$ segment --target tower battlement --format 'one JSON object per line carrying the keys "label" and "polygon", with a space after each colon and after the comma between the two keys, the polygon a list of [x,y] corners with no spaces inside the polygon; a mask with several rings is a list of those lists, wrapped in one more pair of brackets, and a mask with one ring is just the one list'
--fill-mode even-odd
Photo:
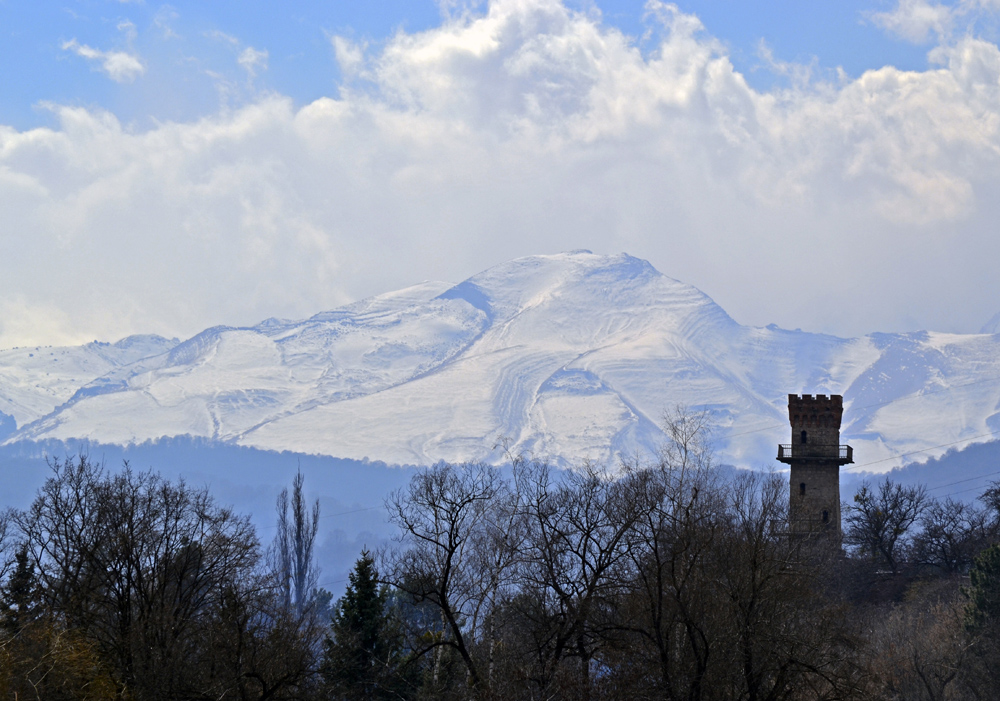
{"label": "tower battlement", "polygon": [[843,395],[812,395],[808,394],[800,395],[788,394],[788,403],[789,421],[793,427],[820,427],[836,428],[838,435],[843,413]]}

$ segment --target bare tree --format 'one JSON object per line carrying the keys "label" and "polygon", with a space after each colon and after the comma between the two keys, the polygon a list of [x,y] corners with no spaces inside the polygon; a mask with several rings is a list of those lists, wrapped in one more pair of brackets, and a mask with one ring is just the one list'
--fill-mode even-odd
{"label": "bare tree", "polygon": [[983,503],[990,515],[990,521],[991,537],[994,541],[1000,538],[1000,481],[993,481],[990,485],[979,497],[979,501]]}
{"label": "bare tree", "polygon": [[200,688],[205,634],[224,595],[253,570],[258,558],[258,542],[249,521],[215,505],[207,492],[168,482],[155,473],[134,473],[127,467],[112,476],[82,457],[77,461],[54,462],[53,472],[28,510],[18,516],[18,524],[40,584],[42,602],[48,611],[71,630],[94,642],[100,654],[109,660],[121,684],[143,699],[176,698]]}
{"label": "bare tree", "polygon": [[870,624],[871,635],[868,654],[876,683],[874,694],[879,698],[902,701],[945,701],[949,699],[986,698],[975,691],[975,682],[970,677],[973,640],[963,626],[963,606],[956,596],[945,601],[918,601],[895,606]]}
{"label": "bare tree", "polygon": [[563,660],[575,659],[577,667],[568,684],[578,698],[587,699],[592,691],[592,667],[608,631],[617,627],[612,610],[634,563],[629,557],[635,525],[642,507],[633,500],[635,493],[623,482],[588,465],[555,481],[547,465],[524,462],[515,472],[515,491],[520,495],[526,533],[519,570],[520,596],[515,604],[525,622],[523,629],[530,637],[529,650],[534,659],[533,681],[543,693],[563,670]]}
{"label": "bare tree", "polygon": [[21,549],[22,544],[16,541],[15,532],[16,513],[14,509],[8,508],[0,512],[0,581],[4,581],[16,565],[16,553]]}
{"label": "bare tree", "polygon": [[325,630],[313,616],[299,616],[284,606],[284,602],[274,595],[270,574],[263,571],[247,572],[244,579],[225,590],[218,606],[212,608],[212,624],[204,629],[204,651],[200,663],[200,687],[189,698],[206,699],[275,700],[284,699],[297,701],[312,698],[319,684],[317,673],[317,652]]}
{"label": "bare tree", "polygon": [[927,506],[926,489],[922,486],[906,487],[887,478],[875,488],[865,481],[853,499],[854,503],[846,507],[846,524],[845,543],[856,548],[861,555],[882,562],[893,574],[898,573],[902,548],[908,544],[909,530],[924,512]]}
{"label": "bare tree", "polygon": [[822,698],[848,698],[858,690],[860,670],[851,651],[854,646],[849,623],[835,602],[827,601],[822,585],[836,559],[826,563],[822,558],[825,553],[803,547],[801,540],[790,538],[778,524],[787,523],[787,482],[778,476],[749,472],[740,473],[728,487],[728,521],[709,574],[718,584],[717,600],[728,628],[718,639],[721,654],[729,656],[721,666],[732,673],[719,675],[726,680],[724,698],[767,699]]}
{"label": "bare tree", "polygon": [[914,540],[914,559],[917,563],[936,567],[947,573],[956,573],[966,571],[978,553],[989,544],[992,530],[988,511],[973,504],[947,498],[942,501],[930,500],[919,521],[920,529]]}
{"label": "bare tree", "polygon": [[711,440],[712,427],[710,414],[706,410],[696,411],[682,404],[678,404],[663,414],[663,429],[667,439],[660,449],[660,465],[674,471],[685,472],[690,471],[703,472],[713,466],[713,455]]}
{"label": "bare tree", "polygon": [[[649,682],[651,696],[672,699],[696,699],[702,697],[713,654],[713,626],[717,625],[716,593],[708,577],[716,552],[721,529],[725,524],[725,506],[715,473],[704,467],[705,461],[687,451],[680,470],[665,462],[643,469],[625,465],[629,489],[638,510],[629,555],[634,571],[625,626],[633,635],[627,637],[626,655],[631,659],[649,657],[646,664],[657,672]],[[629,684],[634,688],[644,685],[644,680],[634,679]]]}
{"label": "bare tree", "polygon": [[303,493],[304,476],[298,471],[293,481],[291,497],[287,488],[282,490],[277,499],[277,532],[272,548],[272,556],[285,608],[293,609],[300,615],[304,614],[314,595],[319,573],[313,557],[314,544],[318,529],[320,506],[317,498],[310,511]]}
{"label": "bare tree", "polygon": [[474,693],[481,696],[487,694],[490,678],[477,649],[483,638],[482,625],[489,620],[489,606],[510,572],[512,549],[505,544],[507,534],[498,505],[510,497],[507,487],[495,468],[485,465],[452,465],[441,463],[416,474],[407,487],[396,492],[387,501],[390,518],[401,528],[400,547],[384,555],[384,564],[380,569],[389,583],[419,604],[430,605],[440,617],[440,634],[422,637],[415,654],[434,653],[432,685],[439,676],[443,651],[448,648],[458,654],[466,670],[468,681]]}

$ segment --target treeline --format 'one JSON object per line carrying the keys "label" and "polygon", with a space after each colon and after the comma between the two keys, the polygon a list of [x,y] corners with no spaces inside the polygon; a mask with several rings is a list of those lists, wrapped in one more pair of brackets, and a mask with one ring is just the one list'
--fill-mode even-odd
{"label": "treeline", "polygon": [[317,588],[311,550],[319,514],[304,498],[301,477],[279,498],[277,538],[264,548],[246,519],[216,505],[206,492],[126,469],[111,475],[84,459],[53,464],[53,473],[27,510],[10,512],[0,523],[6,559],[0,590],[0,694],[19,699],[979,699],[1000,698],[1000,486],[991,487],[976,504],[933,499],[923,490],[886,481],[866,486],[845,506],[844,548],[828,537],[791,538],[787,529],[788,478],[755,472],[721,473],[712,467],[703,417],[679,415],[666,424],[670,441],[652,464],[625,463],[608,472],[589,465],[565,474],[534,460],[512,459],[513,469],[441,464],[420,472],[385,504],[399,532],[393,547],[360,554],[345,595],[329,607],[329,594]]}
{"label": "treeline", "polygon": [[995,484],[975,503],[931,499],[925,489],[884,482],[863,485],[845,511],[844,550],[828,530],[808,539],[788,536],[788,477],[751,472],[723,474],[712,468],[703,416],[676,416],[666,424],[670,441],[654,464],[625,463],[609,473],[589,465],[564,476],[536,461],[515,459],[509,475],[486,466],[439,465],[419,474],[387,504],[400,532],[396,546],[359,562],[346,595],[337,606],[326,660],[336,660],[335,672],[327,677],[336,698],[519,699],[1000,699],[1000,487]]}
{"label": "treeline", "polygon": [[63,699],[304,699],[315,693],[318,643],[326,632],[323,592],[316,590],[312,554],[317,514],[303,501],[301,476],[297,477],[291,497],[286,489],[279,498],[278,535],[270,548],[263,549],[248,519],[216,504],[207,491],[168,481],[151,472],[137,473],[127,467],[113,475],[85,458],[52,462],[52,474],[27,509],[7,511],[0,519],[0,543],[3,554],[0,591],[0,697],[59,701]]}

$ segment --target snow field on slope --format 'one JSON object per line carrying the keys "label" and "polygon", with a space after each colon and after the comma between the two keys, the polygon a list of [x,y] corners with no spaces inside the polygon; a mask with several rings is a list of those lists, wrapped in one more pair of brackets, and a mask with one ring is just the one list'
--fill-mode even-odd
{"label": "snow field on slope", "polygon": [[[569,465],[589,459],[613,463],[617,452],[652,451],[664,437],[659,428],[664,412],[679,404],[711,412],[719,461],[758,467],[774,466],[775,444],[789,441],[786,401],[788,393],[845,395],[843,440],[855,446],[856,469],[887,470],[903,462],[897,455],[920,450],[916,458],[942,454],[949,444],[1000,429],[1000,337],[935,334],[876,334],[853,340],[783,329],[742,327],[699,290],[659,274],[648,263],[625,255],[604,256],[577,252],[509,261],[454,286],[430,282],[372,298],[301,321],[268,320],[251,329],[211,328],[162,355],[125,367],[96,354],[77,363],[90,373],[62,372],[49,387],[21,357],[0,364],[0,405],[40,419],[17,437],[82,437],[122,443],[184,433],[235,441],[251,446],[402,463],[502,459],[499,438],[510,439],[513,448]],[[72,401],[52,414],[52,409],[83,386]]]}
{"label": "snow field on slope", "polygon": [[20,427],[50,413],[58,406],[69,400],[79,388],[120,366],[132,363],[146,357],[162,353],[177,343],[158,336],[145,335],[126,338],[114,344],[96,342],[76,347],[27,347],[0,351],[0,412],[13,416]]}
{"label": "snow field on slope", "polygon": [[[670,339],[706,323],[697,318],[707,310],[717,324],[736,326],[701,293],[658,275],[647,275],[642,284],[612,295],[613,305],[595,303],[593,288],[572,284],[582,276],[560,269],[543,277],[548,286],[537,283],[517,300],[525,306],[515,308],[509,296],[492,288],[490,276],[472,278],[475,288],[486,296],[491,308],[506,311],[458,361],[430,375],[380,393],[311,409],[258,428],[242,439],[248,445],[283,450],[295,445],[304,450],[362,458],[377,444],[380,458],[408,462],[432,462],[439,459],[498,459],[493,446],[500,437],[510,440],[515,450],[527,450],[539,456],[579,463],[584,459],[610,461],[618,450],[628,452],[637,439],[650,451],[663,438],[657,428],[665,408],[664,393],[649,382],[658,365],[663,377],[682,375],[670,362],[692,366],[691,386],[676,401],[711,395],[721,404],[733,398],[719,378],[707,378]],[[605,367],[642,394],[645,406],[640,409],[615,384],[602,381]],[[576,373],[575,382],[558,381],[561,372],[564,380]],[[606,287],[601,287],[597,296],[608,299]],[[518,266],[513,276],[535,266]],[[717,386],[706,393],[706,381]]]}

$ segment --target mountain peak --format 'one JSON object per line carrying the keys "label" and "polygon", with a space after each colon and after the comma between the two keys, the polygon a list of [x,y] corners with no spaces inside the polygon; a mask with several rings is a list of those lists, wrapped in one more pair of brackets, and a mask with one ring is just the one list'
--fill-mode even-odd
{"label": "mountain peak", "polygon": [[719,460],[746,465],[770,464],[775,444],[786,439],[785,403],[789,391],[843,394],[847,403],[845,439],[853,441],[860,468],[869,463],[887,469],[897,464],[892,455],[948,444],[958,435],[982,436],[1000,426],[1000,390],[993,382],[970,382],[969,378],[1000,375],[1000,337],[884,334],[855,339],[739,325],[698,289],[661,274],[648,262],[623,253],[608,256],[580,250],[519,258],[487,269],[458,284],[427,282],[364,300],[302,320],[269,320],[251,328],[213,327],[181,343],[150,336],[76,348],[0,353],[0,413],[15,417],[20,430],[10,439],[85,438],[116,444],[187,434],[254,447],[407,463],[502,459],[501,443],[568,466],[586,459],[613,462],[617,454],[653,451],[665,438],[660,426],[664,411],[682,404],[711,414]]}
{"label": "mountain peak", "polygon": [[681,300],[706,306],[715,306],[712,300],[695,288],[663,275],[647,261],[623,253],[608,255],[581,249],[563,253],[522,257],[494,266],[471,277],[440,295],[442,299],[460,298],[494,316],[508,318],[532,308],[559,300],[568,306],[600,308],[604,311],[626,311],[639,306],[657,306],[664,301],[668,304],[676,304]]}
{"label": "mountain peak", "polygon": [[997,313],[981,328],[980,333],[985,334],[995,334],[1000,333],[1000,313]]}

